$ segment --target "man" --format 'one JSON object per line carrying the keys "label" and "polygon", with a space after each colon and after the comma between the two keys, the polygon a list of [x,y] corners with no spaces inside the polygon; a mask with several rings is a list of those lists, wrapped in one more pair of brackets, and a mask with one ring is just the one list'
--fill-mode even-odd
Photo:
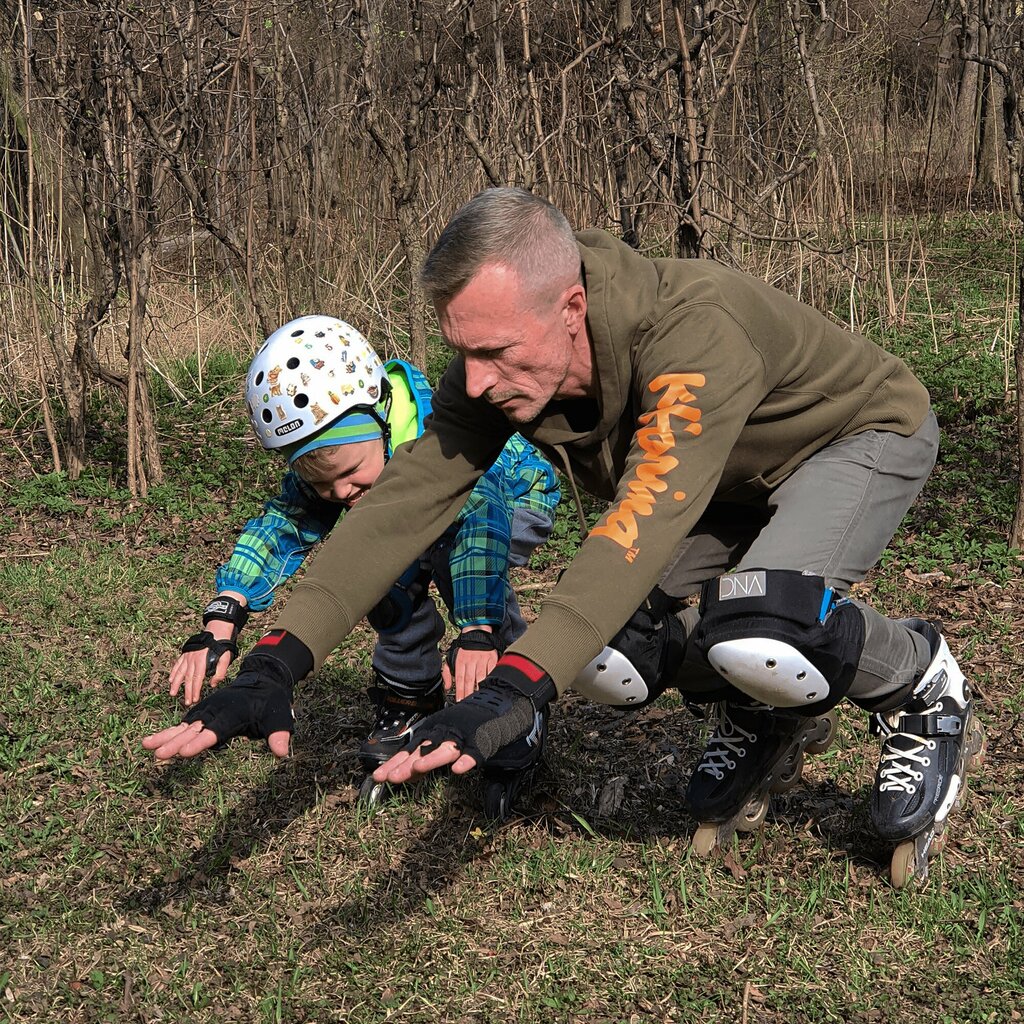
{"label": "man", "polygon": [[[871,804],[880,834],[901,844],[900,881],[926,871],[928,848],[956,797],[969,755],[981,742],[964,679],[938,630],[921,620],[894,621],[844,596],[875,562],[932,469],[939,436],[926,391],[901,361],[756,279],[705,261],[648,260],[602,231],[574,232],[548,202],[516,189],[492,189],[479,194],[454,215],[426,260],[420,280],[435,304],[445,342],[457,353],[435,395],[433,418],[422,438],[396,456],[375,488],[334,534],[268,635],[243,666],[235,696],[225,688],[157,753],[188,755],[234,735],[266,736],[285,728],[292,684],[321,663],[428,539],[445,529],[477,479],[517,429],[561,466],[572,483],[611,503],[531,625],[471,696],[425,720],[414,749],[398,753],[374,774],[395,784],[449,764],[461,774],[525,734],[538,710],[571,685],[611,702],[642,702],[675,685],[691,703],[717,703],[719,722],[686,792],[706,850],[762,818],[769,791],[797,781],[804,749],[821,749],[829,742],[829,711],[845,697],[874,714],[885,737]],[[699,611],[679,600],[702,589]]]}

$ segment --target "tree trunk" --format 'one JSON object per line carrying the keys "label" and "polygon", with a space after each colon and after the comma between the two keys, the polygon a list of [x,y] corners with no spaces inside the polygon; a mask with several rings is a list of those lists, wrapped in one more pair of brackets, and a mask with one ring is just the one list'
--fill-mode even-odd
{"label": "tree trunk", "polygon": [[[1018,467],[1018,489],[1015,513],[1009,539],[1011,547],[1024,549],[1024,333],[1019,326],[1014,348],[1016,399],[1016,424]],[[1018,325],[1024,324],[1024,262],[1020,262],[1017,269]]]}

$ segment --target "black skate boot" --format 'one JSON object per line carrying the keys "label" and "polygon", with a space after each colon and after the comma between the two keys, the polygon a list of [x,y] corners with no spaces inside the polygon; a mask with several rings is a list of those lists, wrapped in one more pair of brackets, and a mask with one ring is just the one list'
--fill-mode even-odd
{"label": "black skate boot", "polygon": [[819,754],[829,747],[834,736],[835,720],[832,712],[819,717],[802,717],[790,709],[776,709],[747,697],[722,701],[717,707],[717,725],[691,778],[686,793],[686,801],[700,824],[691,842],[691,848],[698,856],[706,857],[727,846],[735,832],[750,832],[760,827],[767,813],[771,792],[784,792],[796,785],[801,775],[805,751]]}
{"label": "black skate boot", "polygon": [[486,817],[497,823],[507,820],[513,810],[514,801],[542,758],[546,734],[549,709],[545,707],[542,711],[535,712],[533,728],[527,736],[502,748],[482,765],[484,783],[483,796],[483,809]]}
{"label": "black skate boot", "polygon": [[375,720],[370,732],[359,748],[359,756],[363,769],[368,773],[360,787],[360,800],[370,807],[377,805],[387,788],[387,784],[375,782],[371,772],[404,747],[422,720],[442,708],[445,700],[443,684],[440,678],[423,686],[400,684],[375,673],[376,685],[367,691],[375,707]]}
{"label": "black skate boot", "polygon": [[970,687],[937,627],[923,620],[907,620],[905,624],[928,639],[934,656],[904,706],[874,715],[873,728],[884,736],[871,799],[871,818],[880,837],[897,844],[892,856],[890,875],[895,888],[927,879],[929,854],[940,849],[949,812],[961,803],[967,770],[981,761],[985,747],[985,734],[981,723],[974,717]]}

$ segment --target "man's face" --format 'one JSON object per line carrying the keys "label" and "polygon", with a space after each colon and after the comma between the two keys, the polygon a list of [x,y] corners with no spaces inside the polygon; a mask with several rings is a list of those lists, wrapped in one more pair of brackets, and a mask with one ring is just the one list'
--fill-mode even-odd
{"label": "man's face", "polygon": [[455,297],[437,309],[444,341],[465,359],[466,391],[473,398],[481,397],[496,407],[514,424],[524,424],[536,419],[553,398],[577,397],[581,393],[577,379],[574,339],[581,330],[586,308],[582,285],[573,285],[552,302],[528,295],[511,269],[500,265],[485,265]]}
{"label": "man's face", "polygon": [[304,478],[322,499],[353,507],[377,480],[384,467],[384,449],[381,439],[369,440],[339,445],[326,450],[327,454],[323,458],[326,467],[314,474],[302,474]]}

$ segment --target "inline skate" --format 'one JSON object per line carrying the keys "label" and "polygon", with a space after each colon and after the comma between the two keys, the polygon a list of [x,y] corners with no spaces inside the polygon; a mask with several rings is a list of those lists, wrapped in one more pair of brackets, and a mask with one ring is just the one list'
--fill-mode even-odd
{"label": "inline skate", "polygon": [[368,808],[375,807],[387,791],[388,784],[374,781],[372,772],[396,753],[404,748],[423,719],[441,709],[446,701],[441,677],[422,686],[397,683],[375,673],[376,684],[367,691],[375,708],[375,720],[370,732],[360,746],[359,755],[361,766],[368,773],[359,788],[359,800]]}
{"label": "inline skate", "polygon": [[800,781],[805,753],[823,753],[832,743],[836,726],[834,713],[813,717],[800,716],[791,709],[775,708],[748,698],[738,697],[717,704],[717,724],[687,786],[686,801],[700,824],[691,842],[691,848],[699,857],[707,857],[727,846],[736,832],[751,832],[760,827],[767,814],[771,793],[785,792]]}
{"label": "inline skate", "polygon": [[542,756],[547,732],[548,708],[535,712],[533,727],[527,736],[502,748],[483,764],[483,812],[486,817],[497,824],[507,820],[513,811],[516,798],[531,777]]}
{"label": "inline skate", "polygon": [[871,799],[871,818],[880,837],[896,845],[889,865],[892,884],[897,888],[926,881],[930,855],[941,849],[949,813],[958,807],[964,796],[967,771],[982,761],[986,745],[985,730],[974,715],[970,687],[940,632],[932,623],[911,619],[906,625],[928,639],[934,656],[904,705],[873,716],[873,730],[884,736]]}

